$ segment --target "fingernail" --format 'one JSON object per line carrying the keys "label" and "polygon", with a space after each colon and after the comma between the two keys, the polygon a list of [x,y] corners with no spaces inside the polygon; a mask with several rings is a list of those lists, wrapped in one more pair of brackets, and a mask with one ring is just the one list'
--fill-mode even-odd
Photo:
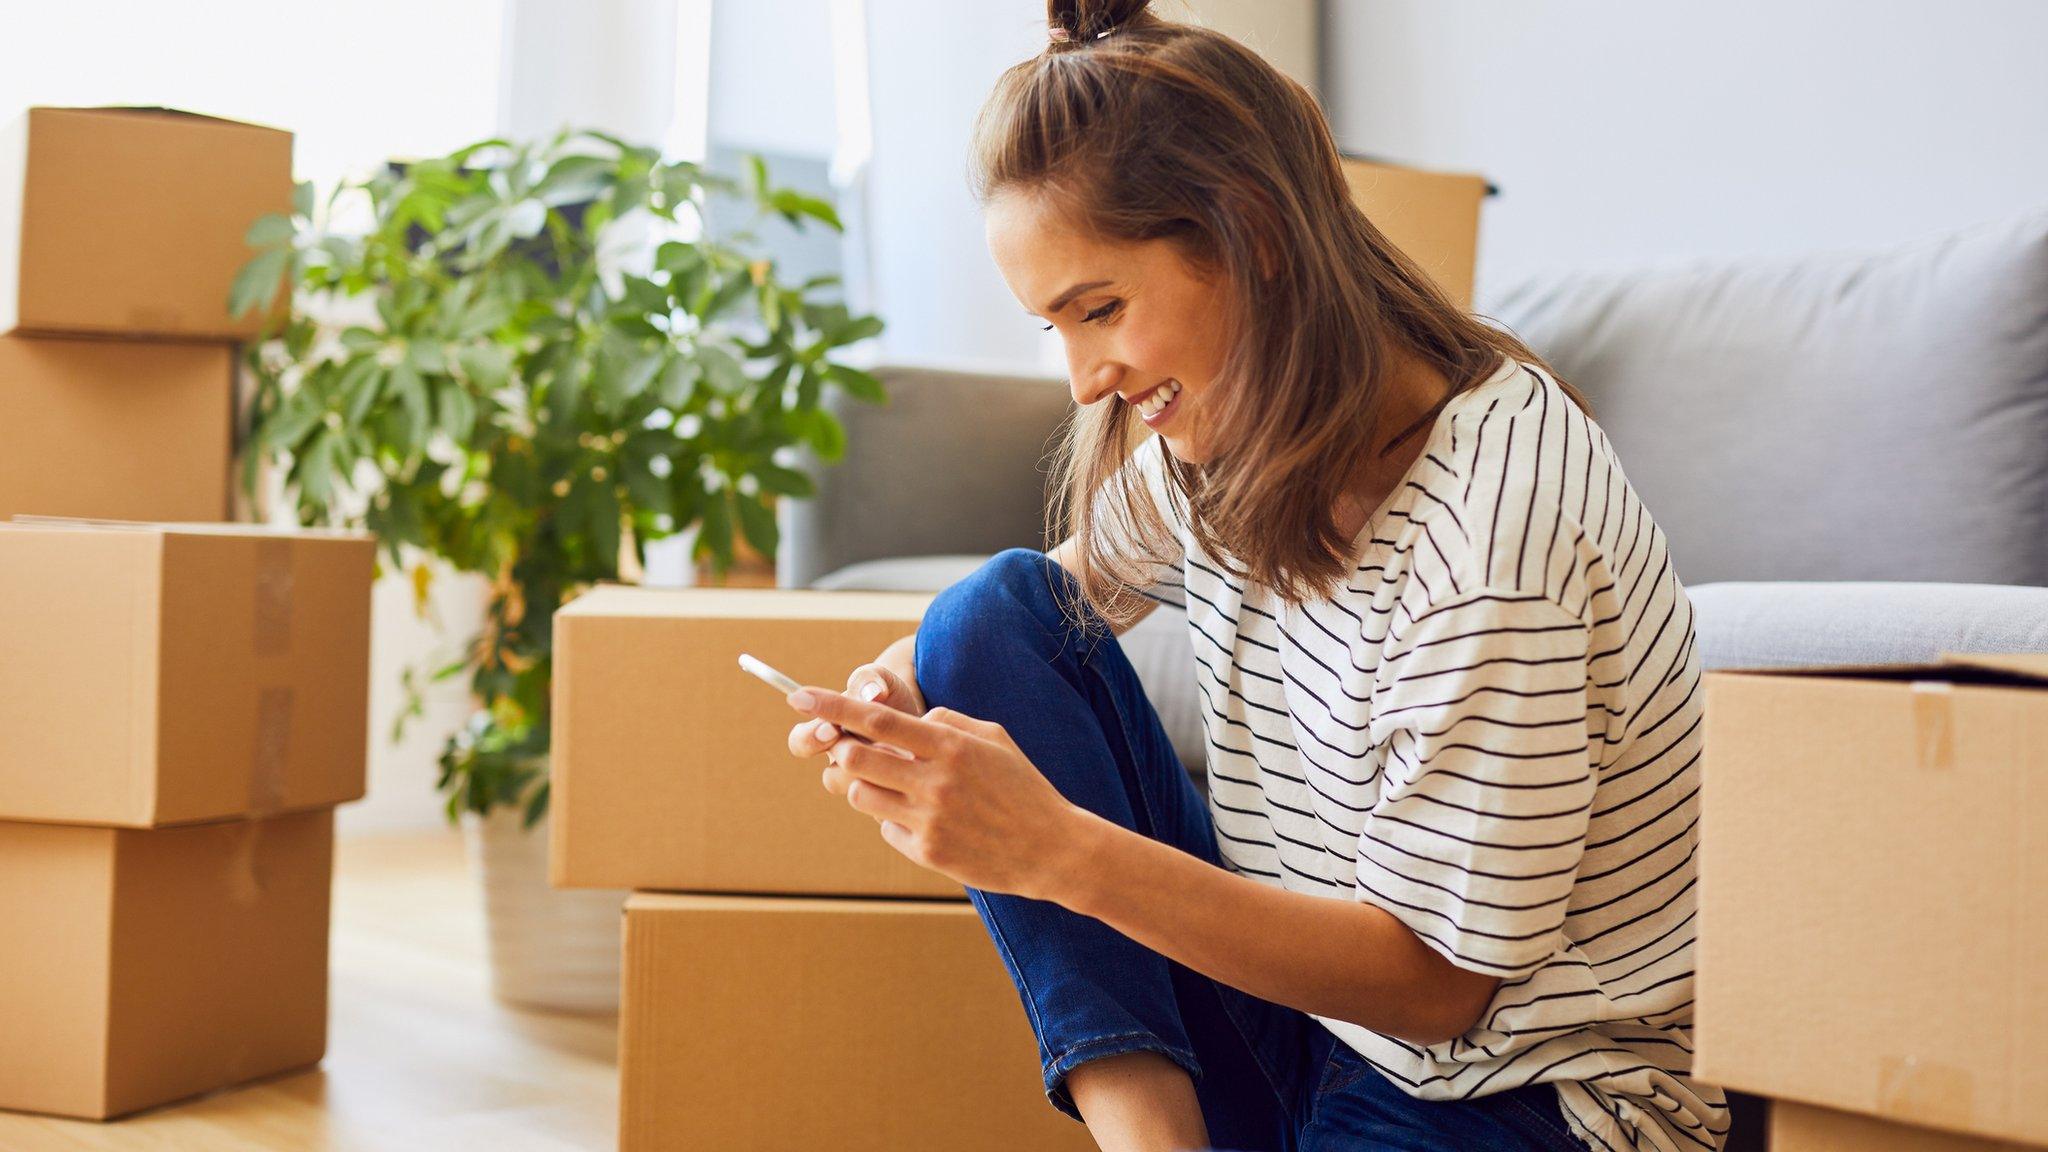
{"label": "fingernail", "polygon": [[806,689],[800,689],[788,695],[787,701],[790,705],[800,710],[812,710],[818,702],[817,695]]}
{"label": "fingernail", "polygon": [[837,738],[838,732],[835,726],[827,721],[820,719],[813,724],[814,737],[822,741],[829,742]]}
{"label": "fingernail", "polygon": [[859,697],[864,700],[872,701],[877,698],[883,693],[885,686],[881,681],[871,680],[862,685],[858,691]]}

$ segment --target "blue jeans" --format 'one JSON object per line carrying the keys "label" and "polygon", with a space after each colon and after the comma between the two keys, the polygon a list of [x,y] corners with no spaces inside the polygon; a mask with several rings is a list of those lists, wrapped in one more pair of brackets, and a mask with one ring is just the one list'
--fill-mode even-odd
{"label": "blue jeans", "polygon": [[[1046,1093],[1053,1106],[1080,1119],[1065,1081],[1074,1068],[1089,1060],[1132,1051],[1156,1052],[1189,1072],[1214,1146],[1246,1152],[1337,1152],[1354,1149],[1487,1149],[1583,1152],[1567,1131],[1554,1087],[1541,1083],[1465,1101],[1435,1102],[1411,1098],[1306,1013],[1245,994],[1147,949],[1103,923],[1052,903],[971,889],[967,891],[1011,976],[1038,1040]],[[1073,577],[1039,551],[1011,548],[938,596],[924,616],[915,641],[918,679],[927,702],[1001,724],[1066,799],[1122,826],[1222,867],[1206,805],[1186,775],[1126,656],[1099,616],[1073,626],[1060,606],[1075,596]]]}

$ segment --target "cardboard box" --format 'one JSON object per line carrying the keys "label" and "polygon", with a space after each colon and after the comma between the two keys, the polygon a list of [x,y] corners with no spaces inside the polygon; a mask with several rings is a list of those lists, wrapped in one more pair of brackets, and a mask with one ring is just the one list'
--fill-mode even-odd
{"label": "cardboard box", "polygon": [[291,211],[292,134],[280,130],[157,108],[33,108],[0,132],[0,330],[46,335],[131,336],[230,341],[251,337],[264,319],[260,313],[232,320],[226,306],[234,276],[254,253],[244,242],[249,227],[265,214]]}
{"label": "cardboard box", "polygon": [[0,336],[0,519],[22,514],[137,520],[218,521],[227,516],[231,487],[233,354],[228,346],[39,339]]}
{"label": "cardboard box", "polygon": [[358,534],[278,531],[243,525],[135,525],[20,521],[0,525],[0,720],[0,818],[143,827],[320,807],[358,798],[364,791],[367,744],[369,606],[373,543]]}
{"label": "cardboard box", "polygon": [[2048,1143],[2048,654],[1999,656],[1944,653],[1935,664],[1775,671],[1718,671],[1706,675],[1694,1072],[1701,1080],[1744,1091],[1986,1137]]}
{"label": "cardboard box", "polygon": [[2026,1152],[2030,1145],[1954,1134],[1788,1101],[1771,1102],[1768,1145],[1772,1152]]}
{"label": "cardboard box", "polygon": [[1085,1127],[1057,1111],[1044,1097],[1036,1043],[1020,1001],[976,912],[963,902],[635,894],[626,903],[624,996],[621,1023],[621,1152],[698,1148],[737,1152],[831,1149],[838,1152],[1093,1150]]}
{"label": "cardboard box", "polygon": [[664,590],[606,587],[577,598],[555,617],[550,876],[556,886],[829,895],[964,897],[960,885],[910,862],[881,839],[878,824],[820,786],[821,759],[797,760],[787,750],[787,732],[800,718],[777,693],[737,667],[737,654],[747,651],[804,683],[841,687],[851,671],[918,626],[930,594],[715,588]]}
{"label": "cardboard box", "polygon": [[1422,266],[1460,308],[1471,308],[1476,270],[1476,255],[1481,201],[1493,190],[1484,177],[1470,174],[1435,172],[1387,164],[1348,156],[1341,163],[1353,197],[1375,226],[1399,249]]}
{"label": "cardboard box", "polygon": [[0,822],[0,1016],[7,1040],[0,1044],[0,1108],[102,1119],[320,1061],[325,1048],[328,924],[333,813],[322,810],[274,818],[149,831]]}

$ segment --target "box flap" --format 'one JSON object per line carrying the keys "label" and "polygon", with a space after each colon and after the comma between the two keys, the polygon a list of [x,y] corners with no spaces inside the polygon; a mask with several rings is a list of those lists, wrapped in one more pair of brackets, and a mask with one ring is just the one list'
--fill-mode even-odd
{"label": "box flap", "polygon": [[1943,663],[1966,667],[1988,669],[2048,684],[2048,652],[2022,653],[1962,653],[1942,652],[1941,657]]}
{"label": "box flap", "polygon": [[1915,662],[1778,666],[1762,665],[1709,669],[1706,676],[1792,676],[1812,678],[1878,679],[1899,681],[1938,680],[1965,683],[2020,683],[2048,686],[2048,653],[1959,653],[1943,651],[1933,662]]}
{"label": "box flap", "polygon": [[29,109],[30,113],[47,112],[69,114],[102,115],[125,117],[162,117],[287,134],[285,130],[271,126],[162,106],[133,105],[63,106],[36,105]]}
{"label": "box flap", "polygon": [[708,587],[656,589],[604,584],[580,595],[563,608],[557,616],[711,619],[903,621],[916,624],[935,594],[925,592],[897,592],[769,588]]}
{"label": "box flap", "polygon": [[292,527],[250,523],[168,522],[133,521],[20,514],[0,523],[0,530],[21,529],[29,530],[146,532],[162,535],[195,535],[236,537],[372,541],[374,537],[363,531],[318,527]]}

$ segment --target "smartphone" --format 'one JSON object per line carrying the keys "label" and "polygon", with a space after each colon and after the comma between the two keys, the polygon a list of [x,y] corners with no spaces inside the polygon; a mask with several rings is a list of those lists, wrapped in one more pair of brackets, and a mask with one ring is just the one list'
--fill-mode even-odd
{"label": "smartphone", "polygon": [[[785,695],[803,687],[797,681],[762,661],[748,654],[743,653],[738,656],[739,667]],[[876,743],[862,734],[841,728],[841,734],[860,743],[871,744]]]}

